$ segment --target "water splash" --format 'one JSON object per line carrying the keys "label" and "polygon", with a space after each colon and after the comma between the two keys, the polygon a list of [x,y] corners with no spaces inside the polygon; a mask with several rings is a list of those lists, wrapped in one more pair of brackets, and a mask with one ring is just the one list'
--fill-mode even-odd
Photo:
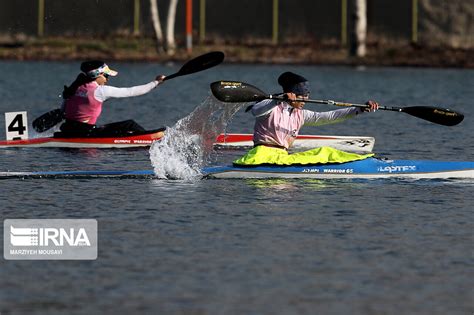
{"label": "water splash", "polygon": [[224,103],[220,102],[210,95],[207,99],[190,114],[177,122],[173,127],[166,129],[165,135],[161,140],[154,143],[150,149],[150,157],[155,174],[159,178],[182,179],[190,180],[201,176],[201,170],[210,160],[211,155],[213,151],[213,145],[218,135],[224,131],[228,123],[233,116],[246,103]]}

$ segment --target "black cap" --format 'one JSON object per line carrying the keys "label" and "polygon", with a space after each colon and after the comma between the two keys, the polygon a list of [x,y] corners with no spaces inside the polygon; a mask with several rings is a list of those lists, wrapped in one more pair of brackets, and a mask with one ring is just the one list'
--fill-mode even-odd
{"label": "black cap", "polygon": [[290,72],[286,72],[282,74],[281,74],[278,79],[278,83],[282,86],[284,92],[291,92],[294,86],[300,83],[309,81],[307,79],[297,74]]}
{"label": "black cap", "polygon": [[303,96],[303,95],[308,96],[310,92],[310,87],[309,83],[307,79],[297,74],[290,72],[286,72],[282,74],[278,77],[278,82],[282,87],[284,92],[286,93],[290,92]]}

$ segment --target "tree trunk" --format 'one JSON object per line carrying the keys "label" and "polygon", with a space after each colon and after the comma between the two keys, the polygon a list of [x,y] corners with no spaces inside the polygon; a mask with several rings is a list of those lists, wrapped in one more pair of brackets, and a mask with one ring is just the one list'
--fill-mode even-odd
{"label": "tree trunk", "polygon": [[367,25],[367,0],[355,0],[354,22],[353,39],[351,47],[351,55],[359,57],[364,57],[366,54],[366,47]]}
{"label": "tree trunk", "polygon": [[168,55],[174,55],[176,49],[176,45],[175,41],[174,32],[175,23],[176,11],[178,0],[171,0],[169,6],[168,14],[167,19],[167,27],[166,31],[167,35],[166,37],[167,41],[167,49]]}
{"label": "tree trunk", "polygon": [[160,21],[158,8],[157,1],[158,0],[150,0],[150,9],[153,27],[155,32],[156,42],[156,48],[158,53],[162,53],[164,52],[163,39],[163,34]]}

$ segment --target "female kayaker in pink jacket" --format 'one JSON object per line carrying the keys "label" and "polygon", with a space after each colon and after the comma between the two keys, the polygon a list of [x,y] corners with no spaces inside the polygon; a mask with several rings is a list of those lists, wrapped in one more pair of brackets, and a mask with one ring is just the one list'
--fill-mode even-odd
{"label": "female kayaker in pink jacket", "polygon": [[165,75],[158,75],[153,81],[143,85],[125,88],[119,88],[106,85],[110,76],[115,76],[119,73],[111,69],[102,61],[92,61],[86,61],[81,64],[81,72],[73,83],[68,87],[65,86],[63,93],[63,110],[66,121],[60,126],[61,136],[70,137],[97,137],[124,136],[137,134],[145,132],[145,129],[132,120],[128,120],[99,126],[95,125],[102,111],[103,103],[111,98],[121,98],[137,96],[148,93],[164,81]]}
{"label": "female kayaker in pink jacket", "polygon": [[310,87],[306,78],[291,72],[286,72],[279,76],[278,82],[282,87],[288,101],[282,101],[271,99],[262,101],[252,106],[251,111],[256,118],[253,137],[254,148],[245,155],[234,162],[234,164],[243,165],[275,164],[280,165],[301,164],[334,163],[366,158],[371,155],[359,155],[340,151],[325,147],[292,154],[288,154],[288,149],[290,149],[300,130],[303,125],[320,125],[338,122],[361,114],[365,111],[369,112],[377,110],[379,106],[376,101],[368,101],[366,109],[352,107],[325,112],[316,112],[304,109],[305,102],[293,101],[297,99],[309,99]]}

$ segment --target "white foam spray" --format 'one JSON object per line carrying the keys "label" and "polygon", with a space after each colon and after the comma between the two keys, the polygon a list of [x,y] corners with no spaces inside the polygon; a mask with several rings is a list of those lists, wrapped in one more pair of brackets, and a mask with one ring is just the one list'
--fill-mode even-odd
{"label": "white foam spray", "polygon": [[213,144],[218,135],[224,131],[228,123],[236,112],[246,104],[242,103],[224,103],[220,102],[210,95],[202,104],[195,109],[192,113],[178,121],[173,127],[166,129],[165,135],[161,140],[154,143],[150,149],[150,157],[155,174],[158,178],[179,179],[191,180],[200,177],[202,167],[206,165],[210,160],[213,149]]}

